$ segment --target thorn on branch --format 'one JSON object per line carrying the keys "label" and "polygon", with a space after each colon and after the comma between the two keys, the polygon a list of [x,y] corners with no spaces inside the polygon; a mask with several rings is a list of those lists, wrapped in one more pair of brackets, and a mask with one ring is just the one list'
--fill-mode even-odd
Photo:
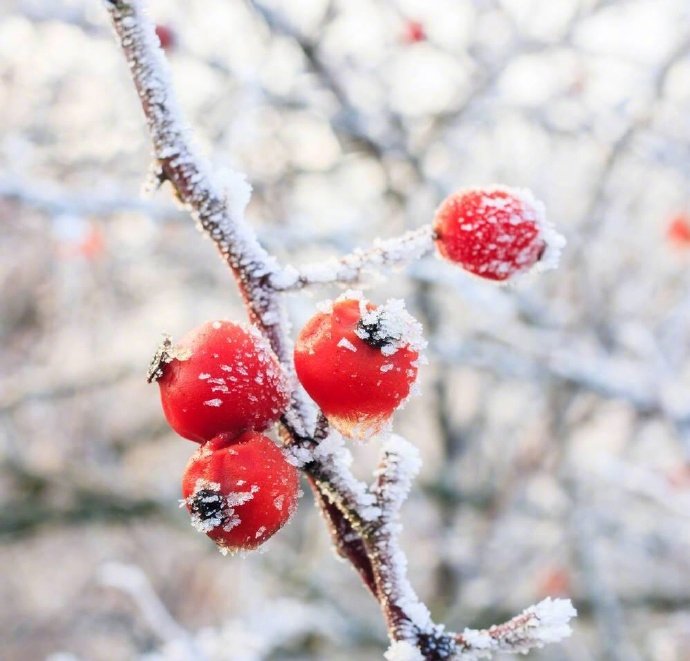
{"label": "thorn on branch", "polygon": [[[162,162],[156,159],[152,162],[144,183],[143,189],[145,194],[152,194],[159,190],[164,183],[170,180],[166,173]],[[178,201],[182,202],[181,198],[176,194]]]}

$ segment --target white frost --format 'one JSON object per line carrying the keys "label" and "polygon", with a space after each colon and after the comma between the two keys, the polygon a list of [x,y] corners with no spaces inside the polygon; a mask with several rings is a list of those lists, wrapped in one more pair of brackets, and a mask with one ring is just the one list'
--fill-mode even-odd
{"label": "white frost", "polygon": [[432,225],[425,225],[417,229],[406,233],[401,236],[383,240],[377,238],[370,249],[358,249],[340,259],[333,259],[308,265],[299,271],[289,266],[285,273],[275,274],[270,282],[278,289],[286,289],[310,284],[351,283],[358,281],[364,271],[395,268],[415,261],[434,250]]}
{"label": "white frost", "polygon": [[350,351],[355,352],[357,351],[357,348],[346,338],[344,337],[343,336],[337,344],[337,347],[342,348],[344,348]]}
{"label": "white frost", "polygon": [[547,644],[561,641],[571,635],[572,631],[569,621],[578,614],[569,599],[555,599],[547,598],[537,604],[529,607],[511,620],[503,624],[494,626],[486,630],[465,629],[461,634],[460,653],[457,658],[466,661],[475,661],[479,659],[490,658],[495,652],[506,651],[514,653],[526,653],[532,649],[542,647]]}
{"label": "white frost", "polygon": [[377,504],[375,495],[369,491],[366,485],[355,478],[349,470],[353,460],[351,453],[345,446],[342,436],[335,431],[331,431],[327,438],[320,442],[313,452],[313,456],[316,460],[320,461],[328,473],[329,478],[335,488],[340,492],[347,495],[363,519],[367,521],[375,521],[381,514],[381,509]]}
{"label": "white frost", "polygon": [[214,175],[215,183],[218,188],[224,191],[227,202],[230,215],[235,218],[242,218],[244,214],[251,197],[252,191],[252,187],[246,178],[246,174],[227,168],[221,168]]}
{"label": "white frost", "polygon": [[[367,301],[363,293],[358,290],[348,290],[337,298],[336,302],[351,300],[359,300],[360,307],[361,321],[363,325],[375,328],[375,340],[386,340],[380,351],[385,356],[393,355],[400,349],[406,348],[420,354],[428,345],[424,338],[422,325],[406,310],[404,299],[388,299],[385,304],[378,306],[371,310],[367,310]],[[366,329],[358,328],[354,333],[363,340],[370,335]]]}
{"label": "white frost", "polygon": [[384,654],[384,659],[387,661],[424,661],[424,658],[416,646],[409,642],[405,641],[394,641]]}

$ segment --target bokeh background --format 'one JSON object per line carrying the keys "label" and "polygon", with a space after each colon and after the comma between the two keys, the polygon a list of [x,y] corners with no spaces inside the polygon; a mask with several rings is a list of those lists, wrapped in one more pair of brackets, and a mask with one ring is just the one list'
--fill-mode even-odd
{"label": "bokeh background", "polygon": [[[255,192],[248,213],[265,245],[287,263],[326,258],[429,222],[440,199],[459,187],[495,182],[532,188],[569,242],[559,270],[502,288],[483,283],[432,257],[387,278],[366,279],[372,300],[401,296],[424,325],[431,344],[420,396],[396,417],[396,429],[420,447],[425,467],[403,512],[413,582],[439,619],[456,629],[499,622],[545,596],[571,595],[580,613],[571,640],[533,655],[534,659],[690,660],[690,10],[687,0],[318,0],[151,0],[150,15],[171,37],[166,47],[179,97],[199,143],[218,171],[230,167],[246,172]],[[101,4],[88,0],[0,0],[0,658],[62,661],[94,659],[377,659],[387,646],[377,607],[348,566],[338,561],[308,492],[295,519],[260,553],[227,559],[193,529],[178,503],[180,474],[194,447],[168,430],[145,370],[162,331],[178,336],[209,318],[244,318],[234,282],[167,189],[141,196],[151,153],[138,101]],[[339,292],[325,288],[289,299],[296,326],[312,314],[315,302]],[[362,476],[375,462],[376,442],[355,450]]]}

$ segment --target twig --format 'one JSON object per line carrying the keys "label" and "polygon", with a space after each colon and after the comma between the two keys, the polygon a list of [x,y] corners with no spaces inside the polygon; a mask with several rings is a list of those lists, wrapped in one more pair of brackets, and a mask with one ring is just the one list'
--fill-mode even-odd
{"label": "twig", "polygon": [[32,182],[30,185],[23,181],[12,177],[2,177],[0,181],[0,199],[5,199],[38,209],[53,215],[68,214],[103,217],[125,212],[141,212],[151,217],[163,219],[180,214],[172,205],[163,205],[149,201],[127,197],[125,194],[111,194],[77,193],[64,191],[47,182]]}
{"label": "twig", "polygon": [[514,653],[525,653],[534,648],[540,648],[549,643],[560,641],[572,633],[568,622],[577,614],[569,600],[547,598],[537,604],[526,609],[519,615],[500,625],[496,625],[484,630],[465,629],[463,633],[457,636],[459,658],[469,661],[477,659],[490,657],[494,652],[507,651]]}
{"label": "twig", "polygon": [[377,239],[372,247],[367,249],[358,249],[342,258],[306,265],[300,269],[288,267],[281,272],[272,276],[271,283],[276,290],[285,291],[300,289],[312,285],[320,285],[337,283],[350,284],[359,280],[364,271],[389,269],[402,266],[416,261],[433,250],[433,231],[430,225],[425,225],[416,230],[410,231],[399,237],[383,240]]}

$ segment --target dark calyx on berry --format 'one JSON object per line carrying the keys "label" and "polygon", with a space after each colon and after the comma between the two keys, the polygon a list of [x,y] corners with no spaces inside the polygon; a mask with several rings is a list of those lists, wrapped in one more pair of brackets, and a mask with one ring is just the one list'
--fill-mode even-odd
{"label": "dark calyx on berry", "polygon": [[201,521],[207,521],[213,519],[222,519],[223,500],[219,492],[206,488],[198,491],[194,494],[190,504],[191,513],[197,515]]}
{"label": "dark calyx on berry", "polygon": [[157,349],[155,354],[150,363],[147,375],[147,382],[151,383],[160,379],[163,375],[164,366],[173,361],[173,342],[171,336],[164,334],[162,340]]}
{"label": "dark calyx on berry", "polygon": [[360,320],[357,325],[356,335],[372,348],[380,349],[400,341],[402,337],[391,335],[385,328],[381,321],[380,317],[372,321],[368,321]]}

